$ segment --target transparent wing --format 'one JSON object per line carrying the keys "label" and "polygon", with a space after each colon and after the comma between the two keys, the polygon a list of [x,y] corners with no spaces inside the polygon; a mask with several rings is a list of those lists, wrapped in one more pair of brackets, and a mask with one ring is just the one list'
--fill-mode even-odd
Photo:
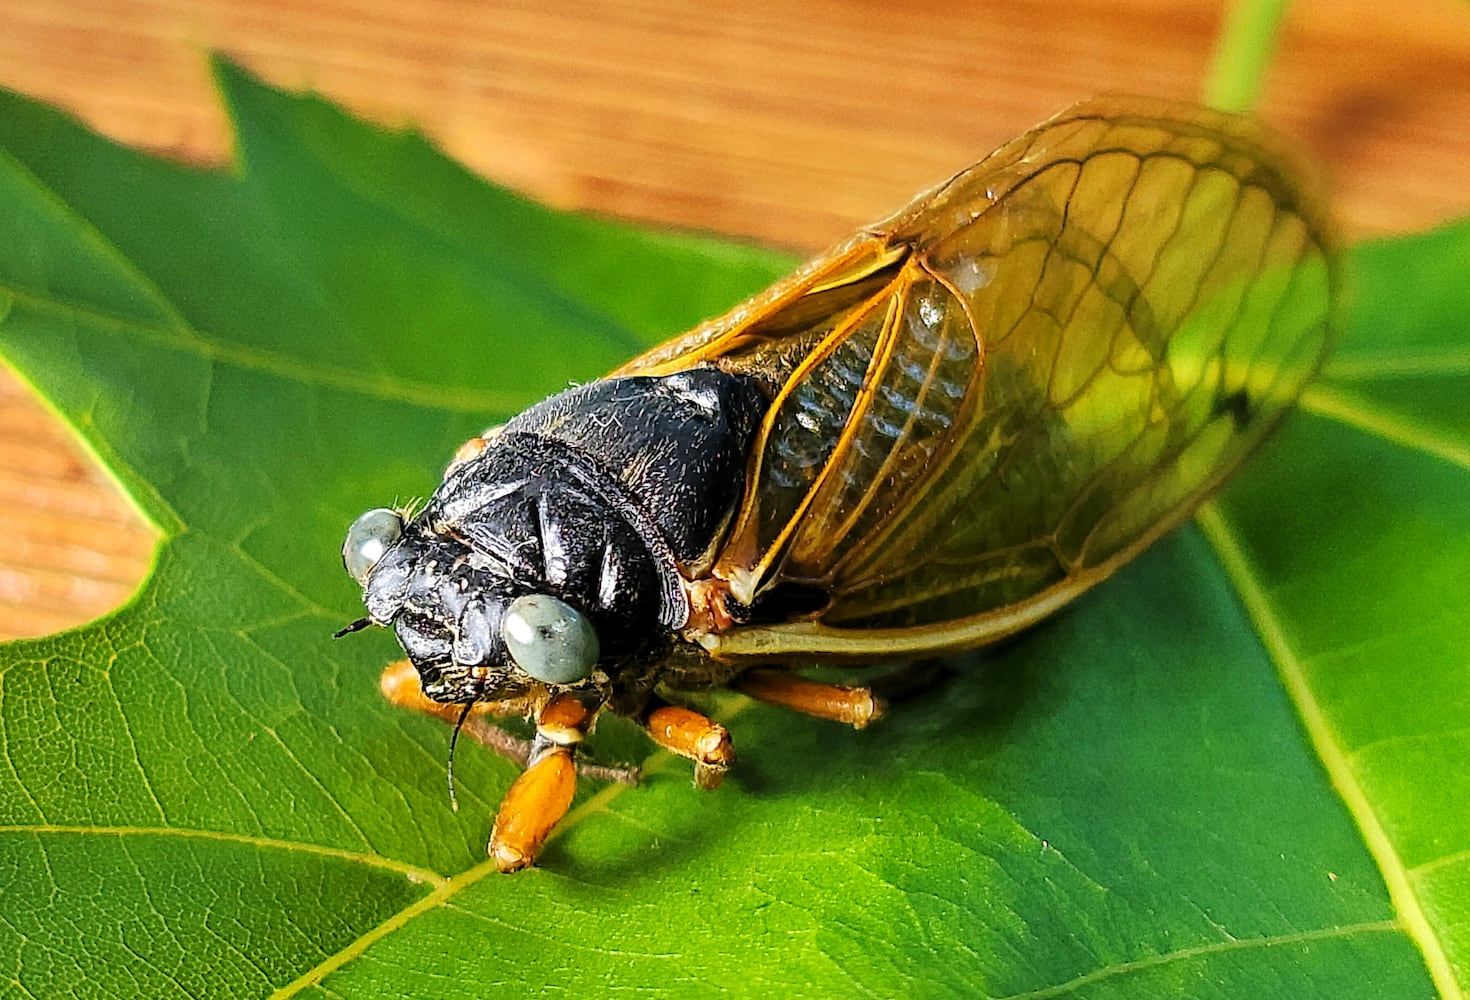
{"label": "transparent wing", "polygon": [[854,653],[971,645],[1022,626],[1106,575],[1192,511],[1273,426],[1320,363],[1328,346],[1335,286],[1323,215],[1287,151],[1247,120],[1194,108],[1118,101],[1086,103],[1044,124],[740,309],[670,345],[654,364],[674,367],[710,360],[763,374],[780,387],[754,456],[746,501],[714,568],[742,601],[789,582],[823,589],[831,599],[812,621],[729,633],[716,652],[829,651]]}

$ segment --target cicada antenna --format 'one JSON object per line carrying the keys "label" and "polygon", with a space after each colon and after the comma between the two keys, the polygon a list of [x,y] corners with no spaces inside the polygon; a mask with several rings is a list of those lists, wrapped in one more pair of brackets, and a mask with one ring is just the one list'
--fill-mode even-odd
{"label": "cicada antenna", "polygon": [[467,702],[456,723],[451,736],[446,770],[448,790],[452,811],[458,812],[458,806],[454,778],[454,761],[458,737],[473,707],[474,702]]}
{"label": "cicada antenna", "polygon": [[365,629],[374,623],[370,617],[363,617],[354,621],[333,633],[333,638],[340,638],[344,636]]}

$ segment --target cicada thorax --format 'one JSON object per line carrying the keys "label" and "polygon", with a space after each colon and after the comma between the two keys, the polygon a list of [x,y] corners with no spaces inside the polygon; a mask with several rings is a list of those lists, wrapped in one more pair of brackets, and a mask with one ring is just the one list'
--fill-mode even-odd
{"label": "cicada thorax", "polygon": [[[610,378],[567,390],[522,413],[503,428],[503,435],[522,435],[576,452],[585,466],[615,481],[621,515],[640,524],[640,533],[651,547],[661,550],[662,561],[688,576],[705,568],[730,516],[744,492],[748,448],[768,401],[758,381],[713,368],[696,368],[662,378],[644,377]],[[670,573],[668,601],[681,602],[676,581]]]}

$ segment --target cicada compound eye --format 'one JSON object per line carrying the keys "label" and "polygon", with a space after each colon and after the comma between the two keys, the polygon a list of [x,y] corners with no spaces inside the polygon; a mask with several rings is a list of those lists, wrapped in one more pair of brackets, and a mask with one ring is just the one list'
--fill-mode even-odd
{"label": "cicada compound eye", "polygon": [[384,508],[377,508],[366,512],[355,520],[349,529],[342,550],[343,563],[347,571],[360,584],[366,585],[367,576],[390,546],[401,537],[403,530],[403,520],[398,512]]}
{"label": "cicada compound eye", "polygon": [[591,623],[576,609],[550,595],[532,594],[517,598],[508,606],[501,623],[501,633],[512,658],[525,673],[545,683],[568,684],[589,678],[600,656],[599,640]]}

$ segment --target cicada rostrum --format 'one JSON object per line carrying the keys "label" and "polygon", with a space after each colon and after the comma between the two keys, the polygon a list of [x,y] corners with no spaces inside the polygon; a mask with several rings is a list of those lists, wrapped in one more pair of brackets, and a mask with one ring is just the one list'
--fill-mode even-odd
{"label": "cicada rostrum", "polygon": [[557,394],[461,447],[438,489],[417,514],[374,509],[350,527],[343,558],[363,590],[368,624],[392,627],[410,659],[384,673],[391,698],[460,721],[473,708],[529,717],[537,726],[525,771],[505,796],[489,844],[494,861],[507,872],[529,865],[573,797],[575,750],[601,712],[638,722],[659,745],[694,761],[697,783],[712,787],[735,758],[726,729],[678,703],[680,693],[729,685],[761,700],[862,727],[883,709],[867,689],[821,685],[789,671],[805,663],[902,660],[979,646],[1028,626],[1100,581],[1186,517],[1273,428],[1321,362],[1329,343],[1335,284],[1323,208],[1285,147],[1251,120],[1191,107],[1115,100],[1084,103],[1052,119],[743,304],[592,382]]}

